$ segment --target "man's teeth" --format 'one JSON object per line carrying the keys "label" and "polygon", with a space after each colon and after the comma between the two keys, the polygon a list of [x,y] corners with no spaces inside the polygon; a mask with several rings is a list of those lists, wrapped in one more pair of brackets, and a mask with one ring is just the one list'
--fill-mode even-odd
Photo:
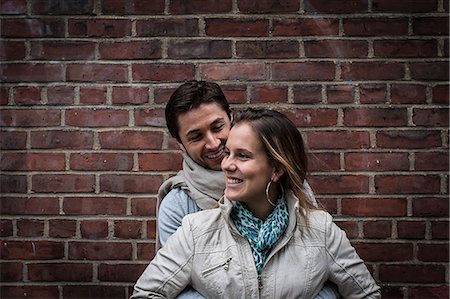
{"label": "man's teeth", "polygon": [[237,184],[242,182],[244,180],[232,178],[228,178],[227,181],[229,184]]}
{"label": "man's teeth", "polygon": [[218,152],[211,154],[205,156],[210,159],[215,159],[219,157],[223,154],[223,150],[219,150]]}

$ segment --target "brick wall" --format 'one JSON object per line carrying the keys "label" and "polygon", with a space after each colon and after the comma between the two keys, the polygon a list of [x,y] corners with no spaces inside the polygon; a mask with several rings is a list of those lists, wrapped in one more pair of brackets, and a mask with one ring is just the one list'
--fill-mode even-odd
{"label": "brick wall", "polygon": [[1,298],[127,298],[134,282],[154,255],[155,219],[155,194],[161,182],[179,169],[181,160],[176,144],[165,129],[163,110],[169,95],[183,81],[194,78],[216,81],[221,84],[234,108],[269,105],[285,112],[302,130],[310,152],[311,183],[318,197],[345,231],[383,289],[384,298],[448,298],[448,194],[448,129],[449,77],[448,0],[303,0],[297,1],[253,0],[64,0],[2,0],[0,6],[1,36],[0,48],[1,162]]}

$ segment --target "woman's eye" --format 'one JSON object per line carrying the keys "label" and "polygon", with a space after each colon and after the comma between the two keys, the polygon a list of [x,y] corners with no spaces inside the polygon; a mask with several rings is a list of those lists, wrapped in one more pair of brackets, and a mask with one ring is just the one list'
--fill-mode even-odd
{"label": "woman's eye", "polygon": [[243,159],[247,159],[250,157],[246,154],[244,153],[240,153],[236,156],[238,156],[238,158]]}

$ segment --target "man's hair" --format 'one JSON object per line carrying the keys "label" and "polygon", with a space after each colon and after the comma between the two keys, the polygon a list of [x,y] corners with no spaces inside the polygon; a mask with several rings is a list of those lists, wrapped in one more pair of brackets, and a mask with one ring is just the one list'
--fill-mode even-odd
{"label": "man's hair", "polygon": [[192,80],[184,83],[175,90],[171,96],[165,108],[165,116],[168,129],[172,137],[176,138],[178,142],[180,142],[178,117],[182,114],[197,108],[202,104],[207,103],[216,103],[226,112],[228,117],[231,119],[231,110],[223,92],[218,84],[212,82]]}

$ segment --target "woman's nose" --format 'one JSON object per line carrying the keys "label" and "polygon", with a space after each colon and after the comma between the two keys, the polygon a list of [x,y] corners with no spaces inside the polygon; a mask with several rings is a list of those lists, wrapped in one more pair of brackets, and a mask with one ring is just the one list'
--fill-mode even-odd
{"label": "woman's nose", "polygon": [[223,171],[233,171],[237,168],[236,167],[232,160],[229,156],[225,156],[222,161],[221,163],[221,167]]}

